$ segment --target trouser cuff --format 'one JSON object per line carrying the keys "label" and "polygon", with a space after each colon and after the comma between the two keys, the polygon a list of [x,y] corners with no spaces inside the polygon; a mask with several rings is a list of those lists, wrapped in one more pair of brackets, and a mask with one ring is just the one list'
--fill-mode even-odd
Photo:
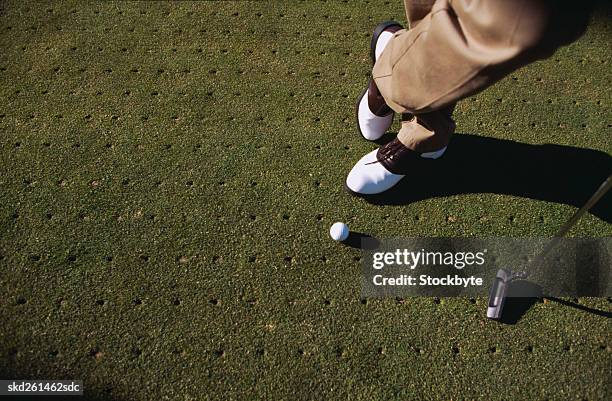
{"label": "trouser cuff", "polygon": [[401,127],[397,137],[400,142],[409,149],[420,154],[424,153],[435,152],[447,146],[456,127],[455,123],[451,116],[454,108],[454,105],[436,111],[415,115],[408,113],[403,113]]}

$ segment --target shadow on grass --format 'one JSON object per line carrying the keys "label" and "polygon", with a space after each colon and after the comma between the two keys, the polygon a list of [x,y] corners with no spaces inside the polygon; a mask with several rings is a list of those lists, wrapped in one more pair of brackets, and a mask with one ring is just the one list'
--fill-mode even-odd
{"label": "shadow on grass", "polygon": [[512,325],[516,324],[527,312],[531,307],[537,303],[541,303],[545,299],[569,307],[575,308],[584,312],[607,318],[612,318],[612,312],[605,311],[585,306],[574,302],[551,296],[543,296],[541,287],[538,285],[525,280],[518,280],[511,283],[502,316],[501,323]]}
{"label": "shadow on grass", "polygon": [[379,247],[380,243],[376,238],[364,233],[358,232],[350,231],[347,239],[342,242],[344,244],[350,247],[360,249],[375,249]]}
{"label": "shadow on grass", "polygon": [[502,323],[512,325],[516,324],[527,312],[534,304],[541,302],[542,292],[541,287],[538,285],[525,280],[518,280],[510,283],[501,319],[499,321]]}
{"label": "shadow on grass", "polygon": [[583,311],[600,316],[608,318],[612,318],[612,312],[600,310],[598,309],[587,307],[583,305],[577,303],[554,297],[547,296],[546,299],[550,301],[558,303],[562,305],[572,307],[577,309]]}
{"label": "shadow on grass", "polygon": [[[553,144],[535,145],[468,134],[456,134],[443,157],[437,160],[425,160],[414,167],[414,174],[410,174],[392,189],[382,194],[364,197],[370,203],[382,205],[401,205],[431,198],[474,193],[492,193],[509,195],[581,207],[599,187],[612,171],[612,157],[605,152],[594,150]],[[608,192],[589,212],[608,223],[612,223],[612,193]],[[393,135],[386,135],[380,142],[388,141]]]}

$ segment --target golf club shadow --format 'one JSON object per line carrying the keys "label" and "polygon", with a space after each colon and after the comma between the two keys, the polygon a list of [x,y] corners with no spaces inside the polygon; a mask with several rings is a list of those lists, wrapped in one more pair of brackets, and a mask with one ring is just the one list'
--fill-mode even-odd
{"label": "golf club shadow", "polygon": [[377,249],[380,243],[376,238],[364,233],[358,232],[350,231],[347,239],[342,242],[344,244],[350,247],[360,249]]}
{"label": "golf club shadow", "polygon": [[612,312],[605,311],[584,306],[574,302],[569,301],[554,297],[546,296],[545,298],[550,301],[558,303],[562,305],[572,307],[589,313],[608,318],[612,318]]}
{"label": "golf club shadow", "polygon": [[[535,145],[469,134],[456,134],[443,157],[437,160],[424,160],[414,166],[415,174],[410,174],[392,189],[381,194],[363,197],[370,203],[381,205],[401,205],[431,198],[474,193],[489,193],[509,195],[581,207],[612,172],[612,156],[602,151],[552,144]],[[608,192],[589,212],[607,222],[612,223],[612,192]],[[388,140],[391,134],[382,139]]]}
{"label": "golf club shadow", "polygon": [[605,311],[584,306],[577,303],[555,297],[542,295],[542,288],[538,285],[525,280],[519,280],[511,283],[508,292],[502,316],[501,323],[512,325],[516,324],[527,312],[534,304],[541,302],[544,298],[550,301],[558,303],[562,305],[572,307],[582,311],[607,318],[612,318],[612,312]]}

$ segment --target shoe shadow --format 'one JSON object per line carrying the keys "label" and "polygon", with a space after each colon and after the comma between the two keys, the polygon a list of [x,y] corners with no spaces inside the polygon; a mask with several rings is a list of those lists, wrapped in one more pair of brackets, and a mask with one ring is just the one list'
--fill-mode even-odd
{"label": "shoe shadow", "polygon": [[[471,134],[456,134],[444,156],[437,160],[416,166],[414,174],[410,174],[392,189],[381,194],[365,197],[366,201],[380,205],[401,205],[431,198],[474,193],[491,193],[509,195],[581,207],[612,172],[612,157],[605,152],[594,150],[554,144],[534,145],[507,140],[484,137]],[[594,215],[607,222],[612,223],[612,190],[589,211]]]}

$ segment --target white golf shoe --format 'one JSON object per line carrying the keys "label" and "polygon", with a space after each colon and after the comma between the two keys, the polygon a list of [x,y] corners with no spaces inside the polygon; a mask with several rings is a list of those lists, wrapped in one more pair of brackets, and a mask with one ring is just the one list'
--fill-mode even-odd
{"label": "white golf shoe", "polygon": [[[388,107],[379,91],[373,79],[370,79],[368,85],[358,100],[356,106],[356,119],[358,129],[362,136],[368,140],[374,141],[382,137],[392,124],[394,115],[393,111]],[[392,21],[387,21],[380,24],[375,28],[370,45],[370,55],[373,65],[395,33],[403,28],[398,22]]]}
{"label": "white golf shoe", "polygon": [[385,191],[396,185],[405,175],[390,173],[382,164],[377,161],[377,155],[378,149],[375,149],[360,159],[349,173],[346,179],[346,187],[352,193],[358,195],[370,195],[380,193]]}
{"label": "white golf shoe", "polygon": [[396,137],[394,140],[367,154],[358,161],[349,173],[346,179],[346,187],[348,191],[354,195],[361,196],[378,194],[387,191],[401,181],[409,171],[417,169],[430,159],[436,159],[442,156],[446,149],[446,147],[434,152],[419,154],[407,148]]}

